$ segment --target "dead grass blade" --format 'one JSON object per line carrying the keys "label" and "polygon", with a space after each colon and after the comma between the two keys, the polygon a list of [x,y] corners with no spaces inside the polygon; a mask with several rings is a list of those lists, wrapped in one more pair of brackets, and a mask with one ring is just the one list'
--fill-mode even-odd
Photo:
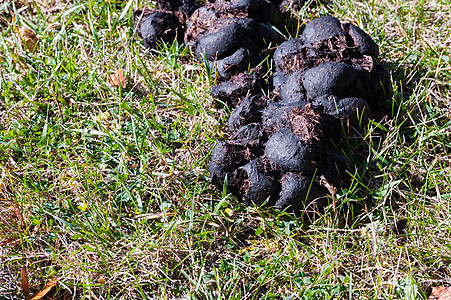
{"label": "dead grass blade", "polygon": [[35,300],[42,299],[57,283],[58,282],[54,280],[50,280],[44,287],[43,289],[33,296],[30,300]]}
{"label": "dead grass blade", "polygon": [[21,270],[21,277],[22,289],[26,299],[30,299],[30,294],[28,276],[27,268],[25,265]]}
{"label": "dead grass blade", "polygon": [[451,300],[451,290],[449,287],[439,286],[437,287],[433,287],[432,290],[431,294],[428,299],[429,300]]}

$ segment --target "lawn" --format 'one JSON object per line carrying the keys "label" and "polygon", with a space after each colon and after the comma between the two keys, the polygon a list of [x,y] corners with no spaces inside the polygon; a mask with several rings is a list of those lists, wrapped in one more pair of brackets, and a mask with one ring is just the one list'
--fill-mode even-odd
{"label": "lawn", "polygon": [[[303,9],[295,13],[301,25],[319,16],[331,15],[360,27],[370,34],[380,47],[380,59],[389,70],[393,86],[393,95],[384,105],[391,117],[372,121],[348,142],[349,156],[356,165],[351,185],[336,195],[337,206],[330,205],[315,222],[307,222],[287,212],[264,206],[245,206],[230,194],[211,185],[207,171],[209,155],[217,139],[228,138],[226,124],[232,108],[213,99],[208,91],[215,80],[205,65],[195,60],[191,49],[176,43],[159,45],[156,51],[146,50],[133,27],[133,9],[152,7],[151,1],[39,1],[19,0],[2,2],[0,8],[0,299],[24,299],[28,285],[30,295],[42,290],[46,284],[55,285],[49,293],[59,299],[427,299],[433,287],[451,285],[451,174],[449,117],[451,113],[451,4],[446,0],[420,1],[389,0],[375,1],[308,1]],[[395,235],[390,228],[401,219],[408,220],[405,234]],[[125,88],[120,87],[122,71]]]}

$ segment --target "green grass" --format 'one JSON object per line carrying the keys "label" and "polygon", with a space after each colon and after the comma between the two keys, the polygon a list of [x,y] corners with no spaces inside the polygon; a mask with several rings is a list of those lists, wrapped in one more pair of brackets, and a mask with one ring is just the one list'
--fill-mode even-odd
{"label": "green grass", "polygon": [[[371,123],[359,139],[351,138],[348,146],[350,158],[359,163],[350,187],[336,195],[340,202],[336,209],[331,206],[314,224],[307,224],[289,214],[265,207],[245,207],[227,193],[211,187],[206,169],[209,155],[216,138],[226,137],[225,124],[230,110],[214,101],[208,93],[212,79],[203,65],[194,61],[189,49],[177,44],[161,45],[158,51],[147,53],[132,29],[132,9],[146,7],[148,3],[140,1],[71,1],[59,6],[37,2],[4,2],[0,7],[0,297],[22,297],[20,270],[27,265],[31,290],[35,293],[51,279],[58,279],[58,297],[105,299],[169,299],[176,297],[203,299],[425,299],[433,285],[448,285],[451,274],[450,161],[449,115],[451,70],[450,56],[451,22],[449,1],[334,1],[328,4],[314,3],[298,14],[302,25],[316,16],[330,14],[359,26],[371,34],[381,47],[381,57],[390,69],[393,83],[393,98],[386,102],[394,118]],[[34,31],[39,41],[35,52],[29,52],[22,43],[20,30],[28,27]],[[386,232],[396,219],[409,219],[408,233],[400,238]],[[128,86],[123,90],[110,85],[107,80],[118,70],[123,70]]]}

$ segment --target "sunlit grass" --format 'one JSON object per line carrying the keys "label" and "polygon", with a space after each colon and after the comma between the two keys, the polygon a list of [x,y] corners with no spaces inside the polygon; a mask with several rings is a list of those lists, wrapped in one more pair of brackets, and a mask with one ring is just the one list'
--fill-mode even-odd
{"label": "sunlit grass", "polygon": [[[345,1],[324,4],[316,2],[298,13],[302,25],[317,16],[329,14],[358,25],[372,35],[381,47],[381,58],[390,70],[393,84],[393,97],[384,105],[393,117],[371,122],[359,138],[351,137],[347,142],[348,157],[357,164],[350,187],[335,196],[339,201],[311,225],[289,214],[265,207],[245,207],[228,194],[211,186],[206,171],[209,154],[216,138],[224,136],[225,124],[230,109],[214,101],[209,94],[211,76],[201,63],[194,61],[191,51],[178,43],[162,45],[155,51],[146,51],[132,29],[132,9],[146,7],[147,3],[138,1],[118,2],[69,2],[60,6],[20,2],[0,4],[0,241],[0,295],[21,297],[20,270],[27,265],[32,293],[38,291],[51,279],[58,280],[59,294],[76,298],[120,299],[189,297],[203,299],[397,299],[422,299],[434,285],[446,285],[451,272],[449,205],[450,197],[449,123],[450,41],[449,3],[424,1]],[[408,219],[407,235],[398,238],[389,229],[399,219]],[[36,49],[28,49],[20,29],[30,29],[36,36]],[[111,84],[111,76],[120,69],[124,73],[126,89]]]}

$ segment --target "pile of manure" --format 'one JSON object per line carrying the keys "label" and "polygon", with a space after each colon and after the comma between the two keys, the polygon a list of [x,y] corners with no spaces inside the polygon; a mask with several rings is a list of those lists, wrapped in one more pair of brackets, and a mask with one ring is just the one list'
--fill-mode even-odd
{"label": "pile of manure", "polygon": [[271,99],[255,92],[252,96],[228,102],[237,104],[228,121],[228,129],[232,139],[218,142],[212,152],[209,164],[210,179],[219,186],[226,184],[231,192],[245,203],[261,204],[266,202],[281,209],[289,209],[298,214],[305,213],[310,216],[321,211],[328,202],[327,196],[349,185],[350,181],[348,173],[354,171],[355,166],[350,165],[342,149],[337,149],[335,145],[342,145],[342,132],[352,132],[366,125],[372,116],[371,108],[386,98],[391,86],[388,72],[378,61],[379,50],[377,45],[367,33],[352,24],[342,23],[336,18],[327,16],[315,19],[307,24],[300,38],[285,41],[274,52],[275,71],[271,76],[270,84],[272,91]]}
{"label": "pile of manure", "polygon": [[[178,39],[193,49],[197,60],[206,62],[214,72],[218,83],[211,87],[211,95],[234,108],[228,122],[229,140],[218,141],[212,151],[209,164],[211,182],[221,187],[225,185],[232,194],[245,203],[268,204],[300,214],[307,212],[309,216],[323,209],[328,202],[328,196],[350,184],[349,172],[354,172],[355,166],[350,165],[344,151],[336,146],[342,144],[342,132],[352,132],[366,125],[372,116],[372,109],[388,96],[391,86],[389,74],[378,59],[379,47],[368,34],[353,24],[340,22],[337,18],[329,16],[316,18],[307,24],[299,38],[286,40],[282,32],[287,26],[287,7],[294,9],[301,7],[303,1],[251,0],[215,0],[201,6],[194,0],[171,0],[160,2],[154,11],[135,11],[134,20],[138,34],[143,38],[145,47],[154,48],[157,40],[170,41]],[[262,74],[268,71],[259,66],[264,57],[271,54],[275,67],[268,81]],[[266,97],[263,93],[264,89],[271,91]]]}

